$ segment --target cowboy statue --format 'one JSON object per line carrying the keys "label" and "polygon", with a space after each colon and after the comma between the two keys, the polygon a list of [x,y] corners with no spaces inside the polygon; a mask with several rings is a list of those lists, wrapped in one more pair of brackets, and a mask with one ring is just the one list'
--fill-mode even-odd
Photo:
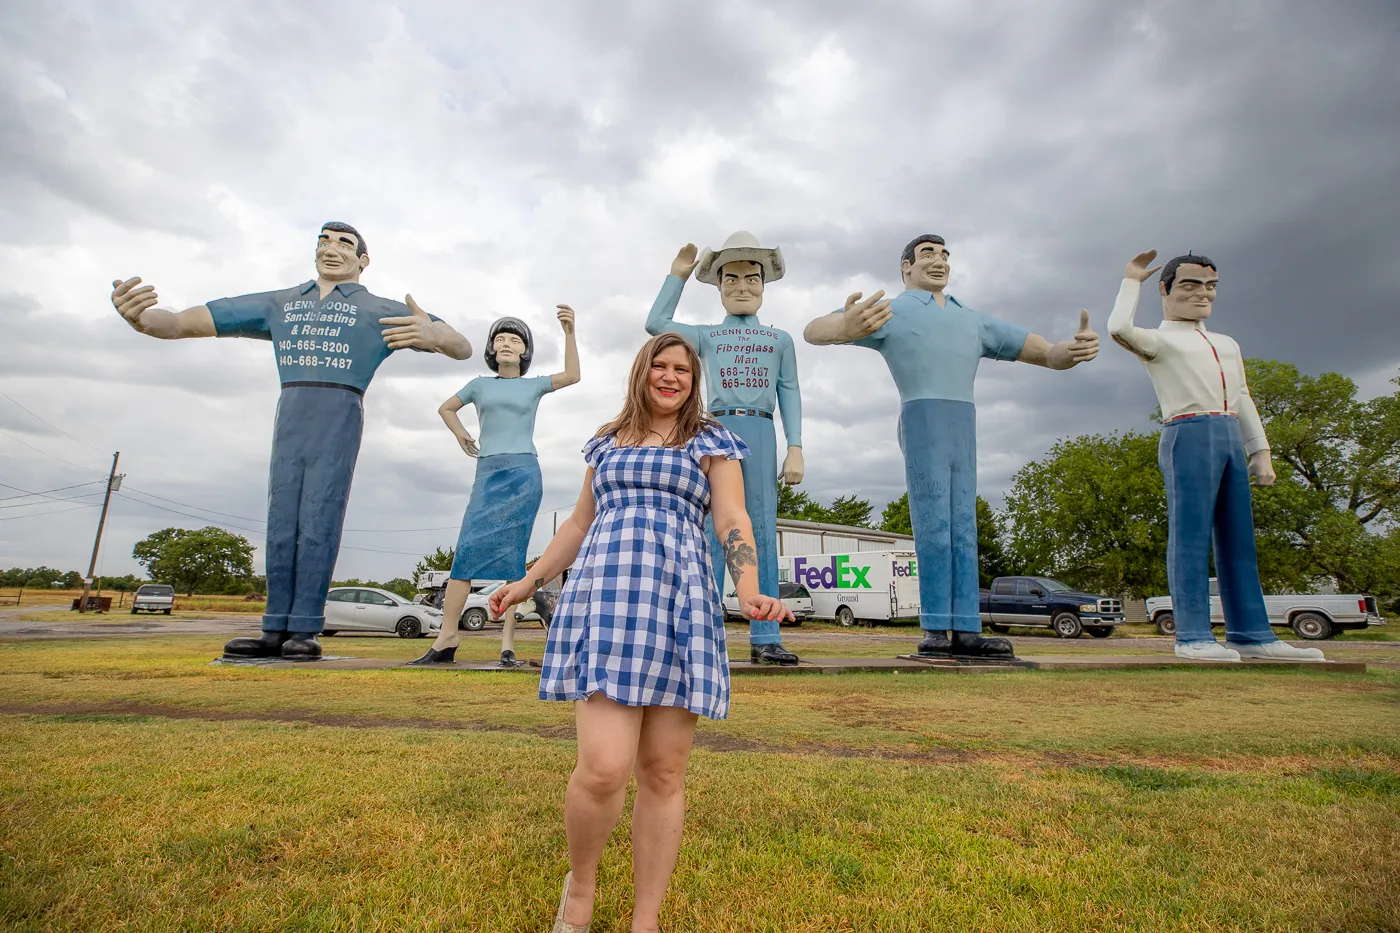
{"label": "cowboy statue", "polygon": [[317,278],[285,289],[216,300],[177,312],[160,309],[155,289],[136,278],[115,282],[111,300],[124,319],[138,332],[161,339],[204,337],[248,337],[273,342],[281,386],[271,453],[265,559],[267,602],[260,636],[234,638],[225,645],[225,656],[237,658],[279,657],[297,660],[319,659],[326,598],[336,561],[363,425],[363,395],[380,364],[398,349],[439,352],[459,360],[471,356],[470,343],[449,325],[423,311],[409,295],[403,304],[371,294],[358,282],[370,259],[363,237],[349,224],[331,222],[321,227],[315,252]]}
{"label": "cowboy statue", "polygon": [[[747,444],[751,454],[742,463],[746,505],[757,544],[760,593],[778,598],[777,529],[778,478],[791,485],[801,483],[804,469],[801,441],[801,403],[793,338],[783,330],[761,324],[757,319],[766,283],[783,278],[785,268],[780,248],[763,248],[752,234],[740,230],[729,237],[718,252],[706,248],[698,260],[694,243],[681,248],[647,318],[646,331],[652,335],[676,331],[695,347],[705,368],[709,412]],[[673,318],[685,284],[693,270],[700,282],[717,286],[727,316],[715,325],[677,324]],[[799,657],[782,646],[778,621],[750,621],[751,661],[760,664],[796,665]],[[707,516],[706,522],[714,571],[723,594],[725,566],[722,547]],[[788,449],[779,474],[776,453],[775,411],[781,414]]]}
{"label": "cowboy statue", "polygon": [[[1165,482],[1168,507],[1168,578],[1176,627],[1175,655],[1186,659],[1237,662],[1244,658],[1301,661],[1325,661],[1320,649],[1294,646],[1279,640],[1270,627],[1258,572],[1251,503],[1250,482],[1266,487],[1275,481],[1268,438],[1248,388],[1240,348],[1232,338],[1206,328],[1217,292],[1219,274],[1213,261],[1202,255],[1177,256],[1161,267],[1158,290],[1162,298],[1163,320],[1157,328],[1140,328],[1133,323],[1141,287],[1158,269],[1149,265],[1158,253],[1148,249],[1129,262],[1108,324],[1111,338],[1144,362],[1158,399],[1164,425],[1159,442],[1159,465]],[[1223,646],[1212,636],[1209,582],[1212,541],[1227,641]]]}
{"label": "cowboy statue", "polygon": [[942,237],[924,233],[904,247],[900,265],[905,291],[888,301],[881,290],[864,301],[860,292],[847,297],[844,309],[811,321],[803,335],[812,344],[853,344],[878,351],[884,358],[900,394],[899,440],[904,459],[918,570],[923,637],[917,649],[920,656],[1009,660],[1015,656],[1009,638],[981,637],[976,514],[976,422],[972,391],[981,358],[1026,362],[1062,371],[1096,357],[1098,337],[1089,327],[1087,310],[1081,313],[1079,330],[1072,339],[1053,344],[1025,328],[973,311],[945,292],[949,276],[949,252]]}

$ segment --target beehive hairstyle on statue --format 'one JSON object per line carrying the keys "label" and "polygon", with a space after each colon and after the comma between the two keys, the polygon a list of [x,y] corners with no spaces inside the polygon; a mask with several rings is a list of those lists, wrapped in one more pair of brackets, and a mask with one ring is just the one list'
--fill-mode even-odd
{"label": "beehive hairstyle on statue", "polygon": [[514,334],[524,341],[525,349],[520,359],[520,375],[525,376],[532,360],[534,347],[532,335],[529,327],[523,320],[508,316],[497,319],[489,328],[485,351],[485,362],[493,372],[498,372],[498,365],[494,343],[495,337],[502,333]]}
{"label": "beehive hairstyle on statue", "polygon": [[1163,267],[1160,274],[1160,281],[1164,286],[1167,294],[1171,293],[1179,266],[1186,264],[1194,264],[1209,268],[1218,272],[1217,268],[1213,261],[1206,256],[1189,253],[1176,257],[1168,261]]}
{"label": "beehive hairstyle on statue", "polygon": [[327,231],[341,232],[353,234],[357,240],[356,257],[367,255],[367,247],[363,236],[351,225],[341,222],[332,221],[324,224],[320,228],[322,232]]}
{"label": "beehive hairstyle on statue", "polygon": [[926,243],[932,243],[944,246],[946,251],[946,244],[944,238],[938,235],[932,234],[922,234],[911,241],[905,246],[901,256],[901,267],[904,262],[913,263],[918,245]]}

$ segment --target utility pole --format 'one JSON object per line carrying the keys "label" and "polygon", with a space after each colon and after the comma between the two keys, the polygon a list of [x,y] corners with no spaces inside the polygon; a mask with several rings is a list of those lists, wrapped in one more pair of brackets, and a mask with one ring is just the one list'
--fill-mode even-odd
{"label": "utility pole", "polygon": [[94,575],[102,536],[112,493],[120,487],[122,478],[116,474],[120,451],[114,453],[113,461],[106,488],[106,492],[95,539],[89,569],[84,580],[84,585],[78,608],[80,612],[87,612],[87,601],[89,596]]}

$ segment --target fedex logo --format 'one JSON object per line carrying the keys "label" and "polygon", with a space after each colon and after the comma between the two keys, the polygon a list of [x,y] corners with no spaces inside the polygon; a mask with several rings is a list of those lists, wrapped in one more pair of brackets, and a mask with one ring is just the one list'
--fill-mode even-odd
{"label": "fedex logo", "polygon": [[918,577],[917,560],[911,560],[906,563],[892,562],[892,572],[895,577]]}
{"label": "fedex logo", "polygon": [[814,564],[809,564],[806,558],[798,557],[793,560],[793,574],[797,581],[804,584],[810,589],[839,589],[872,588],[867,576],[871,566],[854,566],[849,563],[849,557],[845,555],[834,556],[825,567]]}

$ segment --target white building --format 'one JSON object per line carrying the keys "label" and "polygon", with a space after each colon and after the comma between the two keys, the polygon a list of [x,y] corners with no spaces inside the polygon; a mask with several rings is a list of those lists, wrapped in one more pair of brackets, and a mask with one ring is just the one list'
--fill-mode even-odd
{"label": "white building", "polygon": [[914,550],[914,537],[910,535],[858,527],[780,518],[777,522],[779,556],[833,553],[847,553],[863,551]]}

